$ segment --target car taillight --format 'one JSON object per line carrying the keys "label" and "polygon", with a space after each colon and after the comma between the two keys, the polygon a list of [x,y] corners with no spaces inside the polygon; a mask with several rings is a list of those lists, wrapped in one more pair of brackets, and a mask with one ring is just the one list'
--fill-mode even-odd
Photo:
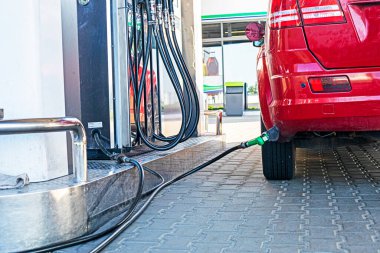
{"label": "car taillight", "polygon": [[351,91],[351,86],[349,80],[347,76],[335,76],[333,77],[321,77],[309,78],[309,82],[312,92],[317,93],[321,93],[340,92],[347,92]]}
{"label": "car taillight", "polygon": [[271,4],[270,10],[271,10],[269,18],[270,26],[273,29],[277,29],[282,28],[299,26],[301,25],[301,21],[296,0],[273,0]]}
{"label": "car taillight", "polygon": [[346,22],[345,17],[340,4],[338,0],[326,0],[322,1],[318,0],[298,0],[304,25],[314,25],[318,24],[337,23],[342,23]]}

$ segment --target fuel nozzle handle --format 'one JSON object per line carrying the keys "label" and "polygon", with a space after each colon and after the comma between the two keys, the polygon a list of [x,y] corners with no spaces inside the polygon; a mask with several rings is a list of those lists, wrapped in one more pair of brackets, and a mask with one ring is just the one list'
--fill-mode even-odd
{"label": "fuel nozzle handle", "polygon": [[273,142],[277,141],[279,138],[279,130],[277,126],[275,126],[273,127],[267,131],[262,133],[261,136],[258,137],[254,139],[250,140],[246,142],[241,143],[241,147],[243,148],[247,148],[252,146],[257,145],[263,146],[267,141]]}

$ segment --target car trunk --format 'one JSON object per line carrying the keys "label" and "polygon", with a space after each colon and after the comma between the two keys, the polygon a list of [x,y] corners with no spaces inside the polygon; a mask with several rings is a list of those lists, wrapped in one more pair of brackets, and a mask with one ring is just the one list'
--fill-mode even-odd
{"label": "car trunk", "polygon": [[[323,66],[328,69],[343,68],[380,67],[380,0],[340,0],[340,7],[342,8],[344,15],[341,23],[328,22],[324,23],[320,17],[317,23],[309,25],[305,22],[304,29],[306,38],[310,50]],[[320,4],[322,7],[325,1],[321,0],[318,1],[312,0],[316,4]],[[303,2],[311,0],[300,0],[301,6]],[[337,9],[339,5],[334,5]]]}

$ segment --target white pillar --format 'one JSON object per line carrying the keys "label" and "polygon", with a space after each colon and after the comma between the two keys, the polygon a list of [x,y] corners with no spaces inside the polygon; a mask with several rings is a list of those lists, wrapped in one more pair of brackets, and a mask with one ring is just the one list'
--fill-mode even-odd
{"label": "white pillar", "polygon": [[184,57],[189,69],[191,75],[196,84],[199,98],[200,105],[201,115],[200,123],[198,127],[198,133],[200,134],[205,131],[204,122],[204,116],[205,105],[203,97],[203,75],[202,64],[203,66],[202,57],[202,35],[201,12],[201,7],[202,1],[196,0],[182,0],[182,28],[183,50]]}

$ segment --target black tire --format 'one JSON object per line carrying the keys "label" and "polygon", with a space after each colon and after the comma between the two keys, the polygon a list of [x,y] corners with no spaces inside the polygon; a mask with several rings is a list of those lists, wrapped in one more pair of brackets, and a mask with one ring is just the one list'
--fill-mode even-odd
{"label": "black tire", "polygon": [[[294,142],[292,141],[290,142],[268,142],[262,146],[262,157],[263,173],[266,179],[271,180],[289,180],[293,178],[295,171],[295,155],[296,155]],[[266,130],[262,122],[262,131]]]}

